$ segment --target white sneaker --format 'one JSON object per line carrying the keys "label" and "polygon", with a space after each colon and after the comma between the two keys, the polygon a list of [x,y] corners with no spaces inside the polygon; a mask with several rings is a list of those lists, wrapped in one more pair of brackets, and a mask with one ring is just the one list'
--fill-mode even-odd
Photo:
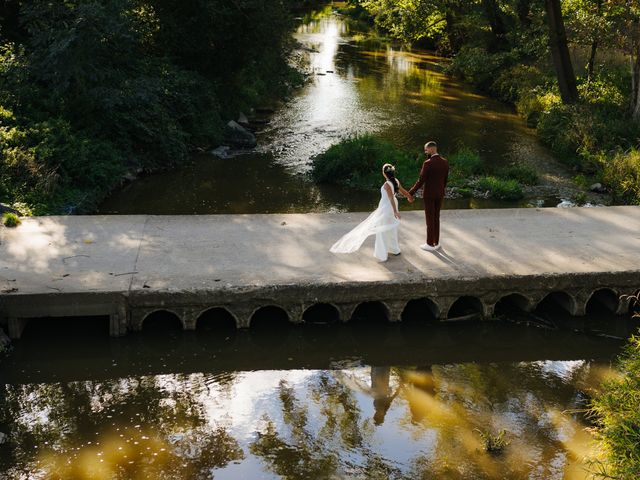
{"label": "white sneaker", "polygon": [[429,251],[435,251],[436,249],[436,247],[429,245],[425,243],[425,244],[420,245],[420,247],[422,250]]}
{"label": "white sneaker", "polygon": [[434,248],[437,250],[441,250],[442,248],[442,247],[439,243],[437,244],[436,244]]}

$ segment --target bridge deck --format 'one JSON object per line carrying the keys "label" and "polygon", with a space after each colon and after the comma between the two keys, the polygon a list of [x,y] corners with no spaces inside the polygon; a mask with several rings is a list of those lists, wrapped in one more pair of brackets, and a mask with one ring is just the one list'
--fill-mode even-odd
{"label": "bridge deck", "polygon": [[[610,207],[606,208],[471,210],[451,210],[442,212],[441,253],[428,253],[417,248],[424,240],[424,218],[421,212],[403,212],[400,239],[402,255],[379,264],[372,255],[373,238],[369,239],[359,253],[348,255],[334,255],[329,252],[330,245],[365,217],[365,213],[187,216],[80,216],[27,218],[18,229],[0,228],[0,316],[19,302],[16,297],[28,296],[32,305],[36,295],[103,293],[126,295],[198,291],[219,292],[236,288],[254,288],[279,286],[353,285],[363,282],[384,285],[388,289],[394,285],[430,283],[437,290],[438,282],[458,279],[499,280],[503,286],[513,277],[575,276],[581,274],[613,274],[626,276],[624,282],[640,284],[640,207]],[[4,316],[18,315],[6,312]]]}

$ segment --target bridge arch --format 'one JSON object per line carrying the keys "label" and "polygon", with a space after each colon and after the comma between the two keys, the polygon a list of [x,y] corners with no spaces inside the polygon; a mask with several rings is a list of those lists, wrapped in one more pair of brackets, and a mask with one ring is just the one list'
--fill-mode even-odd
{"label": "bridge arch", "polygon": [[238,320],[229,310],[223,307],[211,307],[200,312],[197,316],[195,324],[196,329],[201,330],[208,330],[234,328],[238,328]]}
{"label": "bridge arch", "polygon": [[440,307],[432,300],[427,297],[422,297],[420,298],[412,299],[407,302],[401,314],[401,320],[404,322],[416,323],[431,322],[436,322],[440,317]]}
{"label": "bridge arch", "polygon": [[536,306],[535,311],[554,311],[561,310],[575,316],[579,313],[579,307],[575,298],[566,292],[562,291],[555,291],[546,295]]}
{"label": "bridge arch", "polygon": [[336,306],[330,303],[317,303],[310,306],[304,311],[302,316],[304,323],[315,324],[332,324],[340,322],[340,311]]}
{"label": "bridge arch", "polygon": [[276,305],[268,305],[257,308],[252,314],[250,320],[250,328],[259,328],[282,327],[291,323],[291,319],[289,314],[286,309]]}
{"label": "bridge arch", "polygon": [[472,296],[462,296],[455,300],[450,307],[447,314],[447,319],[453,319],[478,314],[481,318],[484,314],[484,306],[482,302],[479,298]]}
{"label": "bridge arch", "polygon": [[533,308],[533,301],[522,294],[516,293],[511,293],[500,298],[494,307],[494,312],[496,315],[507,314],[515,311],[530,312]]}
{"label": "bridge arch", "polygon": [[184,319],[175,311],[170,309],[159,308],[146,313],[142,319],[140,326],[142,331],[152,331],[183,330],[185,327]]}
{"label": "bridge arch", "polygon": [[385,323],[390,321],[390,309],[383,301],[367,301],[359,304],[357,306],[352,313],[350,321],[352,323],[377,323],[375,324]]}
{"label": "bridge arch", "polygon": [[608,288],[600,288],[602,289],[595,290],[589,297],[586,303],[586,313],[597,313],[598,311],[603,309],[612,313],[617,313],[620,305],[620,299],[617,292]]}

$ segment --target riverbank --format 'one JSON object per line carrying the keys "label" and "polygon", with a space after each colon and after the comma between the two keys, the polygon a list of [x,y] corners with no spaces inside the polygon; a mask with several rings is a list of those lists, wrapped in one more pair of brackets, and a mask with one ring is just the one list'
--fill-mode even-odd
{"label": "riverbank", "polygon": [[[595,432],[597,436],[601,450],[600,460],[594,463],[591,468],[595,473],[596,478],[609,478],[632,479],[640,477],[640,431],[638,427],[640,423],[640,411],[638,407],[640,400],[640,338],[634,335],[629,341],[624,352],[618,359],[618,370],[621,376],[604,383],[599,394],[593,399],[591,414],[596,421]],[[640,312],[640,296],[634,299],[636,312]],[[640,313],[635,313],[635,318],[640,318]]]}
{"label": "riverbank", "polygon": [[529,126],[536,129],[537,135],[573,172],[574,182],[582,188],[600,183],[617,203],[640,204],[640,121],[632,116],[636,99],[637,68],[629,69],[640,53],[630,46],[638,44],[638,31],[630,26],[640,13],[636,7],[628,5],[617,10],[598,4],[572,4],[563,9],[577,82],[575,98],[563,100],[558,89],[557,75],[552,63],[546,14],[542,6],[524,3],[514,10],[508,12],[499,8],[495,2],[472,6],[463,4],[436,6],[426,10],[419,10],[415,4],[379,4],[375,2],[354,2],[340,10],[362,24],[370,25],[397,41],[430,48],[452,59],[446,69],[448,74],[465,81],[495,98],[513,105]]}
{"label": "riverbank", "polygon": [[294,47],[290,37],[296,23],[284,2],[244,2],[242,7],[218,0],[204,1],[194,13],[188,5],[166,10],[161,4],[146,10],[127,0],[88,5],[66,4],[62,7],[52,4],[25,5],[17,1],[10,18],[0,18],[8,27],[1,29],[0,87],[0,202],[12,204],[24,214],[60,214],[92,212],[112,190],[141,174],[182,167],[192,162],[194,153],[219,145],[229,132],[226,122],[287,93],[302,82],[302,75],[288,63],[288,54]]}
{"label": "riverbank", "polygon": [[[450,170],[446,198],[453,199],[472,197],[478,199],[492,199],[500,201],[518,201],[526,197],[555,196],[579,206],[585,204],[606,205],[611,203],[611,197],[604,194],[603,189],[596,186],[576,185],[564,169],[553,163],[538,164],[530,156],[505,164],[482,156],[479,151],[460,145],[456,150],[442,154],[449,160]],[[409,183],[416,177],[424,159],[424,155],[400,149],[388,141],[373,135],[365,135],[344,140],[313,159],[312,178],[320,184],[336,184],[351,188],[375,190],[381,183],[380,166],[387,162],[395,165],[397,178]]]}

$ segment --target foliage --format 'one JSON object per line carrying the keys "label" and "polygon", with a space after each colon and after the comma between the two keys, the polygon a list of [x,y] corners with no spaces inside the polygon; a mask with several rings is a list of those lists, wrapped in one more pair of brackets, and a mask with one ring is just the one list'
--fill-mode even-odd
{"label": "foliage", "polygon": [[484,163],[478,152],[465,146],[461,146],[456,152],[448,157],[449,162],[452,175],[468,177],[483,173],[485,169]]}
{"label": "foliage", "polygon": [[[449,65],[448,73],[459,76],[485,90],[490,90],[493,84],[496,80],[496,72],[502,71],[509,66],[512,59],[509,53],[502,52],[493,54],[488,52],[483,47],[464,45],[456,55],[454,61]],[[503,86],[499,88],[507,89]]]}
{"label": "foliage", "polygon": [[570,199],[573,204],[577,206],[582,206],[586,204],[588,200],[587,194],[585,192],[581,191],[575,193],[571,195]]}
{"label": "foliage", "polygon": [[524,185],[535,185],[539,183],[539,177],[535,169],[527,165],[517,164],[513,164],[498,170],[497,175],[500,178],[510,180],[514,180]]}
{"label": "foliage", "polygon": [[19,226],[21,224],[21,220],[20,219],[16,214],[7,212],[2,214],[2,224],[7,227],[11,228]]}
{"label": "foliage", "polygon": [[396,176],[401,182],[406,179],[414,178],[419,170],[422,160],[398,149],[391,143],[371,135],[365,135],[348,139],[334,145],[314,159],[312,175],[315,181],[322,183],[333,183],[362,188],[373,188],[381,185],[384,181],[381,171],[382,166],[386,163],[392,163],[396,168]]}
{"label": "foliage", "polygon": [[640,478],[640,410],[638,406],[640,402],[640,337],[632,336],[624,352],[619,359],[619,369],[623,374],[622,378],[608,381],[603,386],[603,392],[593,399],[591,412],[598,422],[595,431],[605,457],[603,462],[596,464],[595,476],[603,478],[633,479]]}
{"label": "foliage", "polygon": [[610,160],[603,162],[603,180],[605,184],[609,189],[618,199],[626,201],[640,206],[640,150],[634,149],[629,151],[618,153]]}
{"label": "foliage", "polygon": [[445,22],[442,10],[438,8],[437,2],[429,0],[405,0],[400,2],[392,0],[362,0],[358,2],[359,6],[369,13],[379,27],[386,31],[394,38],[409,42],[417,41],[425,37],[437,37],[442,34]]}
{"label": "foliage", "polygon": [[497,454],[502,453],[504,449],[508,446],[510,442],[505,439],[506,434],[506,430],[502,430],[496,435],[483,431],[479,429],[475,429],[479,434],[483,442],[485,451],[492,454]]}
{"label": "foliage", "polygon": [[503,200],[508,200],[512,201],[521,199],[524,195],[521,186],[516,180],[504,179],[497,178],[493,176],[486,176],[478,179],[476,183],[477,190],[488,192],[491,197]]}
{"label": "foliage", "polygon": [[[415,156],[399,149],[390,143],[371,135],[366,135],[345,140],[331,147],[325,152],[314,159],[312,174],[315,182],[341,184],[358,188],[369,189],[379,187],[383,181],[381,168],[384,163],[393,163],[396,167],[396,176],[402,182],[416,177],[423,160],[421,156]],[[530,167],[513,165],[499,170],[497,176],[487,176],[487,167],[478,152],[462,145],[458,150],[449,156],[450,171],[448,185],[456,188],[456,193],[463,196],[470,196],[475,192],[487,192],[492,197],[504,200],[517,200],[523,197],[521,184],[535,184],[538,180],[537,173]]]}
{"label": "foliage", "polygon": [[169,0],[82,0],[78,2],[13,1],[19,29],[0,29],[0,200],[27,203],[35,213],[91,211],[108,192],[119,184],[125,172],[171,168],[188,162],[193,148],[205,148],[220,141],[225,118],[236,118],[238,111],[281,93],[300,80],[285,63],[292,22],[286,1],[246,0],[241,3],[210,0],[177,3]]}

